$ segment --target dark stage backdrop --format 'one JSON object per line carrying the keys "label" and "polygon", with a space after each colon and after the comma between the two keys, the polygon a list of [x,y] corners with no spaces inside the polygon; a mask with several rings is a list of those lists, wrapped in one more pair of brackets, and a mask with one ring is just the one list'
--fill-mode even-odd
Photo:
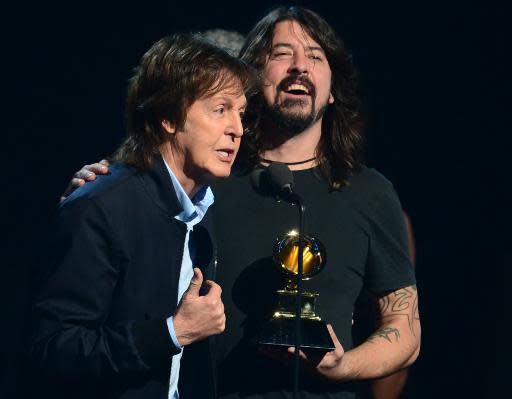
{"label": "dark stage backdrop", "polygon": [[[409,398],[492,397],[507,385],[510,334],[504,325],[508,314],[511,253],[508,184],[509,109],[511,83],[507,8],[486,2],[409,2],[402,4],[379,1],[318,1],[303,3],[320,13],[335,27],[351,51],[362,76],[362,84],[368,115],[368,161],[394,182],[415,229],[418,249],[417,271],[423,331],[422,355],[414,366],[406,394]],[[63,5],[21,3],[3,10],[2,45],[3,183],[3,238],[1,286],[0,370],[1,394],[8,398],[22,397],[22,387],[30,383],[20,378],[23,368],[22,338],[25,331],[31,269],[60,195],[75,170],[112,152],[123,137],[122,111],[127,79],[144,51],[159,38],[175,31],[223,28],[246,32],[273,3],[265,2],[151,2],[113,4],[69,1]]]}

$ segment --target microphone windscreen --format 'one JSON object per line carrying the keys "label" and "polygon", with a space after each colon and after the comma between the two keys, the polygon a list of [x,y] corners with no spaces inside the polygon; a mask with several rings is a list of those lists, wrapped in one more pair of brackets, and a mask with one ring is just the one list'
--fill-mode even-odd
{"label": "microphone windscreen", "polygon": [[283,163],[277,162],[272,162],[267,169],[267,171],[271,182],[281,190],[291,190],[293,186],[293,175],[291,171],[287,165]]}
{"label": "microphone windscreen", "polygon": [[250,175],[250,179],[252,186],[256,191],[260,191],[260,190],[262,183],[261,181],[262,177],[263,172],[264,174],[264,169],[258,168],[252,171]]}
{"label": "microphone windscreen", "polygon": [[257,168],[251,172],[250,178],[251,184],[254,190],[260,194],[264,196],[273,196],[277,194],[276,190],[270,180],[270,178],[266,168]]}

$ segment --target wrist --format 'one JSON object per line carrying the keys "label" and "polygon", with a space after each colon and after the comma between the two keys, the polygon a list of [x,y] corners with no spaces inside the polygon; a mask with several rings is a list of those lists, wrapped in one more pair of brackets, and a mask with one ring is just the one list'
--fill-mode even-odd
{"label": "wrist", "polygon": [[194,341],[193,335],[187,325],[187,322],[180,317],[178,313],[172,317],[173,326],[175,334],[176,339],[181,348],[188,345]]}
{"label": "wrist", "polygon": [[181,350],[182,346],[177,336],[174,326],[174,317],[172,316],[167,319],[167,325],[170,337],[172,341],[172,342],[177,350]]}

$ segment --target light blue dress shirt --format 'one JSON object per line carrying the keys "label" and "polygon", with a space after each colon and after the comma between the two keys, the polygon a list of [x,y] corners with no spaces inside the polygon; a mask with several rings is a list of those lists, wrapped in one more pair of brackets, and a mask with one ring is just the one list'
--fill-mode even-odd
{"label": "light blue dress shirt", "polygon": [[[179,280],[178,295],[178,303],[189,286],[193,275],[194,262],[196,249],[195,244],[190,238],[190,232],[193,231],[193,227],[200,222],[206,213],[209,207],[214,201],[214,196],[209,186],[203,186],[194,197],[190,199],[166,162],[164,161],[170,175],[171,182],[175,191],[178,201],[183,210],[174,218],[186,224],[187,230],[184,242],[184,248]],[[178,385],[180,362],[183,350],[173,356],[172,361],[169,389],[169,399],[179,399]],[[179,343],[173,325],[173,317],[171,316],[167,320],[170,336],[176,348],[182,349]]]}

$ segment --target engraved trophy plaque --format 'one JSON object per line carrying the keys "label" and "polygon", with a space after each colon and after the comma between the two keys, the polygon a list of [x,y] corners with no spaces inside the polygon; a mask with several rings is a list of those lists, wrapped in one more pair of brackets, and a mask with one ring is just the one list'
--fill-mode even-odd
{"label": "engraved trophy plaque", "polygon": [[[297,306],[297,283],[299,248],[299,236],[297,232],[291,231],[275,242],[273,254],[274,261],[286,278],[286,284],[285,288],[277,291],[277,306],[270,321],[262,326],[259,336],[258,343],[262,345],[279,346],[295,346],[295,341]],[[334,350],[334,345],[325,323],[316,312],[316,304],[319,294],[312,292],[302,292],[301,299],[301,311],[300,318],[301,338],[300,347],[325,350]],[[310,236],[304,236],[303,265],[303,281],[311,279],[324,269],[326,262],[326,254],[323,244],[315,238]]]}

